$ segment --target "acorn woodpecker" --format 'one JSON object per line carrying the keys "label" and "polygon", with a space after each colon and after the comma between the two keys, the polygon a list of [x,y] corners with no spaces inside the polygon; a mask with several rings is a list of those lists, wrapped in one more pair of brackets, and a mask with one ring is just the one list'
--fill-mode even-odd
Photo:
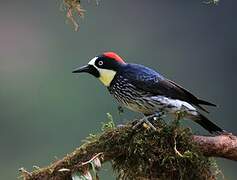
{"label": "acorn woodpecker", "polygon": [[202,105],[215,106],[214,104],[200,99],[195,96],[181,86],[163,76],[154,70],[144,66],[143,65],[126,63],[120,56],[113,52],[107,52],[95,57],[89,61],[88,65],[76,69],[72,72],[77,73],[87,72],[98,78],[107,88],[112,96],[114,96],[120,104],[133,111],[143,113],[146,117],[160,112],[173,115],[177,115],[177,112],[183,112],[185,118],[193,120],[211,133],[220,133],[224,131],[221,128],[214,124],[198,111],[198,109],[208,112]]}

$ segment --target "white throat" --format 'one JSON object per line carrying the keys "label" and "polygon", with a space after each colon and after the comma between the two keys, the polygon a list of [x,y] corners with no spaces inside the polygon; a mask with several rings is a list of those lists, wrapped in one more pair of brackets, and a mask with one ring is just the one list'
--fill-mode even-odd
{"label": "white throat", "polygon": [[96,61],[98,57],[93,58],[88,64],[91,65],[92,65],[99,71],[100,75],[99,80],[107,87],[111,86],[110,85],[110,84],[114,78],[115,74],[116,76],[116,71],[105,69],[99,68],[95,66],[95,61]]}

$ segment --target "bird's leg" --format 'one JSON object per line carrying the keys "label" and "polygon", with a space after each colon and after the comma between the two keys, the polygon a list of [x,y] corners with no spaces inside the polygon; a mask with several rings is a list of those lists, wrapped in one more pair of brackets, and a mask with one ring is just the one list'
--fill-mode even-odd
{"label": "bird's leg", "polygon": [[145,116],[136,123],[133,127],[133,129],[135,129],[140,125],[143,123],[145,123],[152,129],[156,131],[156,129],[152,123],[153,121],[161,118],[164,114],[164,112],[158,112],[156,113],[155,113],[151,115]]}
{"label": "bird's leg", "polygon": [[138,122],[131,128],[135,129],[139,126],[144,123],[146,124],[151,128],[156,131],[156,129],[148,119],[145,115],[142,119],[138,120]]}
{"label": "bird's leg", "polygon": [[132,129],[135,129],[144,122],[144,118],[142,118],[138,120],[137,121],[135,125],[133,125]]}
{"label": "bird's leg", "polygon": [[144,119],[143,123],[144,122],[151,128],[155,131],[156,131],[156,129],[153,125],[149,120],[148,117],[145,116],[143,119]]}

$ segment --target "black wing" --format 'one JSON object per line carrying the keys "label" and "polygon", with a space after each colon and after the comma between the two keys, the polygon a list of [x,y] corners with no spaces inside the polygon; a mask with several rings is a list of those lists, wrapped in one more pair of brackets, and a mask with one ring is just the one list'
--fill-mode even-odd
{"label": "black wing", "polygon": [[199,105],[204,105],[217,106],[213,104],[203,100],[199,99],[187,90],[181,86],[170,80],[165,78],[161,75],[153,70],[148,68],[141,65],[131,64],[129,64],[127,69],[126,67],[125,71],[127,71],[122,74],[128,77],[126,78],[131,81],[129,82],[139,89],[143,90],[144,91],[149,92],[154,95],[162,95],[173,99],[177,99],[185,101],[194,105],[206,112],[208,112],[206,109]]}

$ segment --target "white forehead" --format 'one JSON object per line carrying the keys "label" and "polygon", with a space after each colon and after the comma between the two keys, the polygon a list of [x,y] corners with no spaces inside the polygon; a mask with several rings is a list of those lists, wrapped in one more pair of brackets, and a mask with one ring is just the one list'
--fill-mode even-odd
{"label": "white forehead", "polygon": [[95,61],[99,58],[98,57],[94,57],[94,58],[90,60],[88,64],[91,65],[95,65]]}

